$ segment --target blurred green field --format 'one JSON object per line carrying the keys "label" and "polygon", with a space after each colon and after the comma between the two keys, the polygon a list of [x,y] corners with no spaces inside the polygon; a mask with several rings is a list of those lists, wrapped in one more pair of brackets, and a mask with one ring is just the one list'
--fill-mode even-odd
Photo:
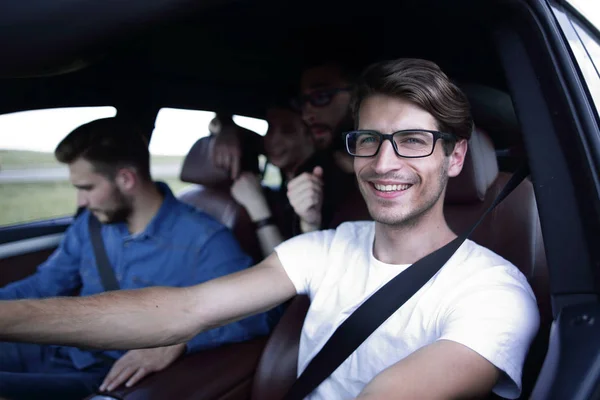
{"label": "blurred green field", "polygon": [[[65,181],[49,181],[18,183],[0,183],[0,226],[70,215],[76,210],[76,192],[69,182]],[[7,150],[0,150],[0,170],[11,170],[60,167],[63,166],[56,161],[53,154],[33,151]],[[161,164],[181,164],[184,156],[160,156],[152,155],[151,160],[152,165]],[[159,179],[168,183],[175,193],[188,185],[174,177],[167,179]]]}
{"label": "blurred green field", "polygon": [[[65,181],[49,181],[14,183],[0,183],[0,226],[9,225],[71,215],[76,211],[76,192],[69,182]],[[38,168],[49,168],[62,166],[54,159],[53,154],[28,151],[0,150],[0,176],[3,170],[13,170]],[[183,163],[183,156],[159,156],[153,155],[151,159],[152,165],[161,164],[174,165]],[[274,186],[279,185],[280,181],[279,171],[270,165],[264,176],[263,183]],[[176,177],[170,178],[158,178],[157,180],[167,182],[175,194],[190,184],[182,182]]]}
{"label": "blurred green field", "polygon": [[[62,216],[72,215],[76,209],[76,191],[68,181],[57,181],[55,182],[15,183],[8,183],[0,184],[0,226],[10,225]],[[176,178],[164,180],[175,193],[189,185]]]}
{"label": "blurred green field", "polygon": [[[53,153],[48,153],[31,151],[11,150],[0,150],[0,169],[12,170],[17,169],[24,169],[46,167],[58,167],[62,165],[54,158]],[[167,156],[151,155],[151,165],[162,164],[178,164],[182,162],[184,157],[182,156]]]}

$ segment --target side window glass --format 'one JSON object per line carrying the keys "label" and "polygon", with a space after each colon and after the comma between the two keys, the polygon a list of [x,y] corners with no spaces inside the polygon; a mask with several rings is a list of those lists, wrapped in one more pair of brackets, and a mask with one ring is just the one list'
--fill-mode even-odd
{"label": "side window glass", "polygon": [[600,5],[594,5],[595,2],[588,2],[580,0],[569,0],[569,5],[564,7],[553,7],[554,13],[568,42],[577,64],[587,85],[597,112],[600,116]]}
{"label": "side window glass", "polygon": [[149,147],[151,158],[151,169],[153,179],[167,183],[175,195],[189,185],[178,178],[186,155],[197,140],[209,135],[208,128],[209,123],[214,116],[214,112],[187,109],[169,108],[162,108],[158,112],[153,133],[150,140]]}
{"label": "side window glass", "polygon": [[585,51],[582,57],[586,57],[590,61],[581,66],[586,70],[582,70],[596,106],[596,109],[600,111],[600,39],[596,39],[592,37],[587,29],[575,22],[574,24],[575,30],[580,38]]}
{"label": "side window glass", "polygon": [[76,212],[76,192],[68,180],[68,168],[56,161],[53,153],[56,147],[65,136],[78,126],[97,119],[115,116],[117,110],[113,107],[74,107],[25,111],[0,115],[0,226],[5,226],[72,215]]}

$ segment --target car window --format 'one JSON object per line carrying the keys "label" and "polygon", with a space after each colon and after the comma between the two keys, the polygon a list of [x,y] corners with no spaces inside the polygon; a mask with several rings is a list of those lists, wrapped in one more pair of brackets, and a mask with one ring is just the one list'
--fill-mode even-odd
{"label": "car window", "polygon": [[172,191],[176,194],[189,184],[179,181],[179,175],[183,161],[185,157],[195,142],[200,138],[208,135],[208,124],[214,116],[214,112],[196,110],[173,108],[161,108],[158,113],[155,122],[155,127],[150,140],[149,147],[151,158],[151,169],[153,179],[167,183]]}
{"label": "car window", "polygon": [[[215,112],[188,109],[172,108],[162,108],[157,115],[149,147],[151,155],[152,171],[154,179],[166,182],[176,194],[189,185],[179,180],[179,174],[185,157],[195,142],[199,139],[209,135],[208,126],[210,122],[215,116]],[[264,136],[268,127],[266,120],[242,116],[234,115],[233,119],[236,124]],[[263,181],[267,185],[277,185],[280,181],[280,177],[277,169],[268,165]],[[266,161],[265,157],[261,155],[259,159],[261,170],[264,168]]]}
{"label": "car window", "polygon": [[567,4],[568,3],[583,16],[598,30],[600,30],[600,3],[595,0],[567,0]]}
{"label": "car window", "polygon": [[589,62],[585,63],[584,65],[585,70],[582,71],[590,88],[597,109],[600,110],[600,39],[594,39],[590,34],[588,30],[576,22],[574,22],[573,25],[579,37],[586,52],[579,57],[582,58],[588,58]]}
{"label": "car window", "polygon": [[[598,33],[600,28],[600,3],[596,2],[590,2],[583,0],[569,0],[574,9],[553,7],[554,12],[573,53],[590,92],[596,109],[600,116],[600,34]],[[596,33],[591,31],[596,29]],[[587,24],[583,22],[587,20]]]}
{"label": "car window", "polygon": [[53,154],[55,148],[64,137],[78,126],[97,119],[115,116],[117,110],[113,107],[77,107],[34,110],[0,115],[0,226],[10,225],[71,215],[76,212],[76,192],[69,182],[67,167],[57,162]]}

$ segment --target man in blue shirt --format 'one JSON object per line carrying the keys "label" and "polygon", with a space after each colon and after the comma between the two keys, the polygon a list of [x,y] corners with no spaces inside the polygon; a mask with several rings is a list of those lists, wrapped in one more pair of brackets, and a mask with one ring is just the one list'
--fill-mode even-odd
{"label": "man in blue shirt", "polygon": [[[151,178],[147,143],[133,125],[117,118],[109,118],[91,122],[74,130],[60,143],[55,152],[57,159],[69,166],[70,180],[77,190],[78,205],[86,210],[77,217],[58,248],[34,275],[0,289],[0,300],[76,295],[87,296],[105,291],[100,278],[89,233],[90,213],[101,222],[101,234],[107,255],[120,289],[136,289],[151,286],[189,286],[245,269],[251,265],[251,260],[241,249],[229,230],[211,217],[177,200],[166,184],[153,182]],[[270,332],[268,314],[260,314],[198,335],[186,344],[158,348],[123,351],[108,351],[0,342],[0,397],[20,399],[41,398],[80,399],[99,387],[110,390],[124,383],[132,385],[149,373],[164,369],[181,355],[229,342],[243,341]]]}

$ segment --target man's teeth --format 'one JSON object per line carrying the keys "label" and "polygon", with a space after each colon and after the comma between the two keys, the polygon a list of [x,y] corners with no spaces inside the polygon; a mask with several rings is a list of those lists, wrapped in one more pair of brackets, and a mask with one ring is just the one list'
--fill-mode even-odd
{"label": "man's teeth", "polygon": [[407,184],[397,185],[386,185],[374,184],[375,188],[379,191],[385,192],[398,191],[402,191],[408,189],[411,185]]}

